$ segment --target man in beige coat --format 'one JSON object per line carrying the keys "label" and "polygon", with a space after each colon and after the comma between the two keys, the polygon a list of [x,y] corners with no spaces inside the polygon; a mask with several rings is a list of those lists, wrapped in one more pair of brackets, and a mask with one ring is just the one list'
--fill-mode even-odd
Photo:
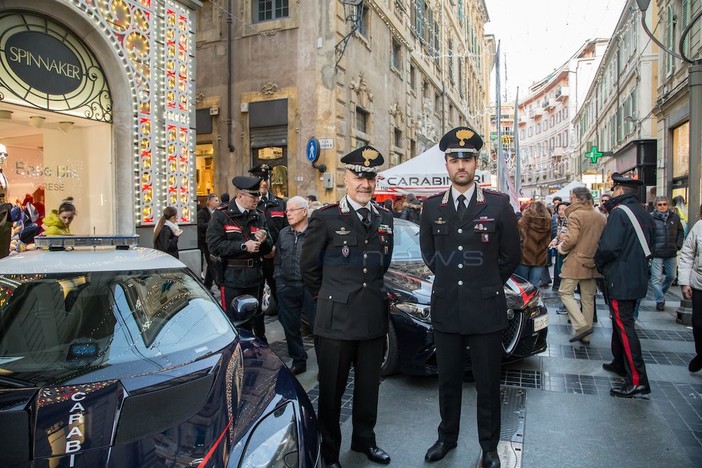
{"label": "man in beige coat", "polygon": [[[571,191],[571,204],[566,210],[566,216],[568,220],[568,229],[558,246],[558,253],[564,256],[561,272],[561,282],[559,290],[562,301],[566,308],[572,324],[576,333],[570,338],[570,342],[580,341],[584,344],[589,344],[592,331],[596,289],[596,282],[595,278],[599,276],[594,264],[594,255],[597,249],[599,240],[606,223],[606,217],[594,208],[591,192],[586,187],[578,187]],[[574,297],[574,291],[579,284],[580,289],[581,309]]]}

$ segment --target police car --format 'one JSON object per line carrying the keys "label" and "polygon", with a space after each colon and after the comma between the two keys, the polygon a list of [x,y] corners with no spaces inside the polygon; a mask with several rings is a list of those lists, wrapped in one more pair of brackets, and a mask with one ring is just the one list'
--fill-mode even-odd
{"label": "police car", "polygon": [[[239,332],[226,317],[220,305],[180,261],[161,252],[136,246],[136,237],[37,237],[38,248],[0,260],[0,457],[3,466],[93,467],[98,466],[196,466],[200,467],[243,466],[311,467],[320,465],[318,431],[314,411],[302,387],[270,349],[245,331]],[[248,320],[257,306],[255,299],[243,297],[236,300],[237,324]]]}

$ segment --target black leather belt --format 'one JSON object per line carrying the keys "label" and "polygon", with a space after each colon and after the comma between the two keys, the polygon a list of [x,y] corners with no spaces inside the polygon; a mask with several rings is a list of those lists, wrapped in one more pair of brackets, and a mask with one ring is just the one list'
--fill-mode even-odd
{"label": "black leather belt", "polygon": [[260,267],[261,263],[260,259],[250,259],[244,260],[229,259],[227,262],[227,268],[249,268]]}

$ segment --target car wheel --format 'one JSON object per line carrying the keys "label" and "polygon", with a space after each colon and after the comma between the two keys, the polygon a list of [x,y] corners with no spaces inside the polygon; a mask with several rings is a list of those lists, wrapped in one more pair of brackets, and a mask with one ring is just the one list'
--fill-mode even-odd
{"label": "car wheel", "polygon": [[266,282],[264,289],[261,302],[261,309],[265,316],[274,316],[278,314],[277,308],[277,304],[276,300],[272,297],[271,293],[270,288]]}
{"label": "car wheel", "polygon": [[397,337],[391,320],[390,319],[388,332],[386,336],[384,347],[383,360],[381,366],[381,375],[386,376],[391,375],[397,372],[398,362],[398,348]]}

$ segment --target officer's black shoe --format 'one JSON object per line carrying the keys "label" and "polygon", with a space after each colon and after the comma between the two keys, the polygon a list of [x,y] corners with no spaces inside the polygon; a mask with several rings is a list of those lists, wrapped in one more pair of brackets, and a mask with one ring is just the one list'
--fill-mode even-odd
{"label": "officer's black shoe", "polygon": [[293,364],[291,368],[290,369],[293,374],[294,375],[298,375],[302,373],[306,372],[306,364],[304,363],[296,363],[298,364]]}
{"label": "officer's black shoe", "polygon": [[604,363],[602,366],[603,370],[619,375],[621,377],[626,377],[626,371],[623,369],[617,367],[612,363]]}
{"label": "officer's black shoe", "polygon": [[376,446],[372,446],[364,447],[356,446],[352,444],[351,450],[365,454],[370,461],[381,464],[389,464],[391,460],[390,456],[383,450]]}
{"label": "officer's black shoe", "polygon": [[632,398],[638,395],[645,395],[651,393],[649,385],[640,385],[636,386],[628,384],[618,388],[613,388],[609,391],[612,396],[626,398]]}
{"label": "officer's black shoe", "polygon": [[690,362],[688,368],[690,372],[697,372],[701,370],[702,370],[702,355],[696,355]]}
{"label": "officer's black shoe", "polygon": [[457,444],[456,442],[447,442],[439,440],[433,445],[429,448],[425,455],[425,461],[429,462],[433,462],[438,461],[444,458],[452,449],[456,448]]}
{"label": "officer's black shoe", "polygon": [[481,463],[482,468],[500,468],[501,465],[499,457],[496,451],[488,451],[484,453],[482,459],[482,465]]}

